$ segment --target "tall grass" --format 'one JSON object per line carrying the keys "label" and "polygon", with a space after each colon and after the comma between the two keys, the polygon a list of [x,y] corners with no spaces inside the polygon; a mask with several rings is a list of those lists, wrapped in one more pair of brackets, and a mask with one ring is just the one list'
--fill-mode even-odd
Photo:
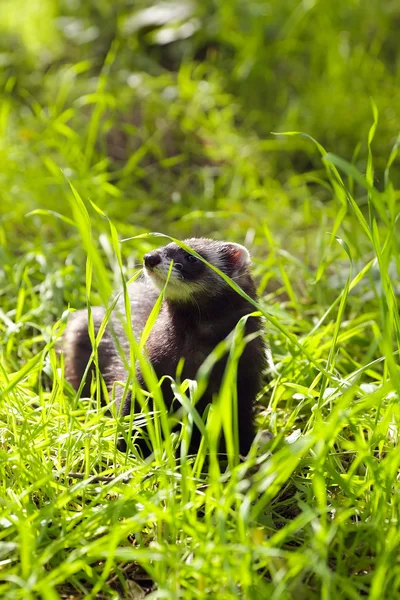
{"label": "tall grass", "polygon": [[[172,23],[126,34],[126,20],[133,15],[129,3],[86,3],[79,9],[49,0],[40,5],[53,27],[32,37],[32,26],[0,13],[2,81],[0,110],[0,596],[8,599],[107,598],[177,598],[322,599],[396,598],[400,591],[398,503],[399,352],[398,135],[395,41],[392,34],[397,6],[303,3],[296,8],[284,1],[271,12],[259,1],[194,4],[195,13],[181,19],[199,27],[192,36],[161,48],[156,34]],[[216,436],[229,419],[236,355],[234,348],[221,395],[203,423],[204,442],[195,458],[186,453],[191,428],[198,417],[191,402],[198,392],[193,382],[172,381],[180,406],[181,434],[157,395],[155,413],[119,418],[111,397],[103,408],[98,395],[81,399],[65,381],[59,344],[70,310],[103,304],[111,310],[117,289],[126,299],[128,282],[135,277],[145,252],[161,243],[151,230],[179,239],[198,234],[245,243],[250,249],[261,301],[254,307],[265,315],[265,333],[275,364],[257,401],[258,439],[246,461],[221,465],[216,459]],[[135,448],[135,433],[148,422],[154,456],[144,459]],[[128,454],[119,453],[114,442],[121,434],[132,440]],[[210,355],[196,384],[201,390],[215,356]],[[139,355],[145,340],[137,345],[131,338],[131,362]],[[243,341],[237,331],[236,352]],[[269,136],[269,130],[289,133]]]}
{"label": "tall grass", "polygon": [[[277,371],[260,398],[265,407],[258,417],[260,427],[270,429],[275,437],[260,456],[254,448],[248,460],[221,474],[216,461],[205,480],[202,474],[205,446],[193,462],[182,455],[178,463],[170,440],[163,452],[158,431],[170,425],[156,420],[154,460],[143,460],[134,452],[123,455],[115,449],[118,419],[110,418],[96,402],[72,395],[63,377],[62,359],[54,350],[66,317],[52,326],[43,324],[40,301],[54,302],[41,295],[57,275],[53,264],[38,260],[34,269],[25,257],[12,255],[5,267],[12,276],[4,293],[10,305],[2,311],[3,335],[1,412],[3,445],[2,470],[2,596],[12,598],[56,598],[74,588],[87,597],[127,595],[135,563],[145,569],[144,590],[156,583],[155,597],[306,597],[392,597],[398,586],[397,553],[397,471],[398,318],[395,308],[397,279],[388,273],[396,263],[395,212],[390,204],[391,188],[379,193],[379,213],[374,210],[378,193],[369,182],[370,222],[365,219],[339,170],[361,181],[362,175],[344,160],[324,154],[332,188],[338,196],[340,222],[335,223],[335,231],[358,226],[359,239],[344,241],[320,229],[313,233],[320,236],[323,260],[317,275],[302,265],[304,303],[290,299],[294,292],[286,287],[287,301],[273,304],[273,292],[262,298],[260,307],[268,320],[267,331]],[[73,209],[65,227],[77,226],[88,261],[86,287],[105,299],[111,287],[110,270],[92,232],[98,212],[85,207],[80,195],[65,191]],[[103,229],[103,248],[110,244],[107,254],[125,273],[115,229]],[[286,268],[279,253],[264,258],[258,253],[256,274],[275,266],[280,271]],[[218,425],[218,404],[207,421],[207,431]],[[43,212],[25,219],[39,218],[44,225],[55,217]],[[70,252],[69,241],[59,240],[60,255]],[[342,246],[345,252],[335,258],[336,272],[330,258]],[[363,244],[364,260],[356,263],[354,259]],[[183,386],[176,384],[177,398],[185,398]],[[20,267],[11,272],[11,261]]]}

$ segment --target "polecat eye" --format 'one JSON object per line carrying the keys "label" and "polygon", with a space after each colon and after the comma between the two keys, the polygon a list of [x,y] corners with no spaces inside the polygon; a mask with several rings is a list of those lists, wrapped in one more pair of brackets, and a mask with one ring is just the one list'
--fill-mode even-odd
{"label": "polecat eye", "polygon": [[197,262],[199,260],[196,257],[190,254],[187,254],[185,257],[188,262],[193,263]]}

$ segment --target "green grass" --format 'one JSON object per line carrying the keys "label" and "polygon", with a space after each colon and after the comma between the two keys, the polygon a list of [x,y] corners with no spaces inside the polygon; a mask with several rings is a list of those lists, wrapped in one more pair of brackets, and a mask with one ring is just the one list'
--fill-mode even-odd
{"label": "green grass", "polygon": [[[23,0],[0,7],[0,496],[0,597],[10,599],[107,598],[172,598],[321,599],[397,598],[400,592],[399,463],[400,330],[398,300],[400,286],[398,138],[399,74],[396,28],[400,13],[397,3],[265,3],[258,0],[194,3],[190,11],[163,24],[134,29],[139,9],[126,0],[87,2],[82,5],[45,0],[33,19]],[[184,429],[179,440],[158,396],[151,434],[155,452],[151,460],[116,451],[115,437],[152,418],[142,414],[124,422],[117,416],[110,397],[111,418],[97,397],[81,400],[64,380],[60,339],[70,310],[112,302],[113,294],[135,276],[144,253],[160,244],[160,238],[145,234],[156,231],[180,239],[198,234],[245,243],[251,250],[274,368],[258,400],[257,429],[273,433],[265,446],[254,447],[247,461],[219,470],[214,439],[230,417],[235,351],[224,389],[204,426],[205,440],[196,458],[186,457],[185,438],[196,415],[188,401],[195,388],[176,382]],[[164,35],[183,35],[171,44],[160,45]],[[203,463],[208,452],[210,464],[206,475]]]}

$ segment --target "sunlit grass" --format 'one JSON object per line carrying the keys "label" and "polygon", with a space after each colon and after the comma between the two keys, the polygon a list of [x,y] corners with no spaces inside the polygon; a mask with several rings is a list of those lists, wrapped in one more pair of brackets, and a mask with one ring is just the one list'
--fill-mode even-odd
{"label": "sunlit grass", "polygon": [[[33,49],[16,48],[14,60],[1,75],[0,141],[0,596],[11,599],[130,598],[150,591],[153,598],[345,599],[397,597],[400,592],[399,543],[399,364],[400,325],[398,311],[399,278],[397,136],[392,115],[397,92],[387,65],[393,42],[387,34],[391,9],[372,20],[373,5],[355,10],[343,26],[344,8],[304,4],[295,11],[285,2],[272,15],[260,13],[258,3],[221,2],[207,21],[216,32],[203,63],[196,56],[203,30],[184,47],[178,68],[159,66],[157,50],[136,36],[134,66],[129,43],[118,28],[114,43],[103,49],[100,38],[79,49],[71,40],[65,62],[48,69],[40,61],[40,34]],[[151,369],[141,354],[148,329],[138,345],[130,335],[131,364],[139,357],[155,395],[155,413],[118,417],[112,393],[103,407],[98,393],[82,400],[65,381],[59,343],[70,311],[102,303],[110,313],[119,292],[129,320],[128,285],[136,276],[144,253],[165,242],[150,231],[181,240],[195,234],[245,243],[251,251],[260,297],[254,309],[262,312],[273,362],[257,405],[258,439],[246,461],[217,462],[216,440],[232,401],[229,390],[234,377],[235,351],[222,395],[201,425],[205,438],[196,457],[186,455],[191,427],[199,417],[192,405],[215,357],[210,355],[196,383],[172,381],[180,408],[175,416],[167,415]],[[144,459],[135,445],[137,430],[147,424],[154,455]],[[357,29],[370,31],[372,41],[361,61]],[[106,30],[114,17],[102,2],[98,18]],[[116,439],[124,435],[130,448],[126,455],[116,450]],[[82,32],[95,17],[82,5]],[[115,157],[115,140],[123,140],[124,156]],[[51,16],[55,5],[49,0],[41,8]],[[270,88],[278,73],[283,89]],[[312,51],[303,31],[313,32]],[[287,135],[267,136],[267,131],[287,131]],[[184,423],[180,432],[174,427],[178,418]],[[59,41],[52,51],[62,54]]]}
{"label": "sunlit grass", "polygon": [[[365,593],[377,599],[397,585],[397,501],[398,375],[397,358],[398,320],[394,308],[396,279],[390,279],[387,266],[398,258],[393,234],[396,211],[391,205],[386,224],[373,213],[369,223],[355,207],[355,201],[334,165],[346,171],[346,162],[326,157],[333,188],[350,203],[334,227],[337,235],[345,230],[347,221],[363,235],[364,262],[352,260],[360,252],[350,235],[344,241],[316,228],[312,235],[321,236],[323,262],[315,272],[296,260],[294,264],[302,273],[301,286],[284,272],[290,265],[275,242],[272,254],[263,258],[262,227],[253,246],[261,288],[264,265],[282,275],[281,302],[274,301],[275,292],[263,293],[259,307],[267,316],[267,332],[276,368],[260,399],[259,427],[272,430],[274,437],[262,451],[255,447],[246,462],[235,465],[225,474],[212,459],[206,476],[203,472],[206,443],[194,462],[176,453],[177,435],[163,448],[160,433],[168,434],[172,422],[156,419],[153,431],[154,458],[143,460],[133,447],[126,456],[114,448],[118,430],[123,425],[95,401],[78,399],[67,386],[62,373],[62,359],[54,348],[63,328],[62,322],[47,326],[40,309],[41,291],[51,289],[49,282],[65,273],[62,257],[74,256],[69,243],[54,239],[59,252],[58,263],[31,262],[10,252],[4,268],[15,275],[9,282],[2,317],[3,336],[1,409],[3,448],[1,467],[3,597],[53,597],[72,588],[91,598],[101,593],[109,597],[130,584],[123,571],[126,563],[140,564],[148,574],[143,587],[158,586],[154,597],[204,597],[309,597],[313,595],[354,598]],[[114,224],[103,219],[104,227],[95,219],[103,215],[74,190],[64,191],[71,208],[65,227],[89,257],[86,269],[70,261],[75,280],[107,302],[113,273],[120,271],[119,280],[125,279],[126,263]],[[59,219],[44,211],[26,218],[45,224]],[[379,194],[382,211],[390,198],[390,191]],[[100,246],[92,232],[101,226],[103,240]],[[211,414],[205,431],[219,426]],[[264,229],[266,243],[273,244],[272,232]],[[148,243],[148,238],[139,237],[129,243]],[[185,398],[185,388],[176,387],[178,397]],[[54,298],[43,296],[43,301],[54,306]],[[337,274],[343,284],[329,283]],[[37,239],[37,253],[41,253],[40,232]],[[144,422],[141,416],[130,427]]]}

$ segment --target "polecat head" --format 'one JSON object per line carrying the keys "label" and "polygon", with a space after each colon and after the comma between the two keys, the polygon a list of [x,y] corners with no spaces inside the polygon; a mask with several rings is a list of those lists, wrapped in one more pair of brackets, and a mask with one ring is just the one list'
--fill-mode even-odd
{"label": "polecat head", "polygon": [[[164,288],[172,260],[173,266],[165,293],[167,300],[184,303],[198,302],[200,296],[203,299],[213,298],[232,290],[220,276],[203,262],[174,243],[171,243],[145,255],[144,260],[145,273],[160,290]],[[239,244],[228,242],[222,242],[204,238],[193,238],[183,241],[186,245],[195,251],[208,262],[216,267],[231,278],[249,294],[253,291],[252,280],[249,272],[250,258],[248,250]]]}

